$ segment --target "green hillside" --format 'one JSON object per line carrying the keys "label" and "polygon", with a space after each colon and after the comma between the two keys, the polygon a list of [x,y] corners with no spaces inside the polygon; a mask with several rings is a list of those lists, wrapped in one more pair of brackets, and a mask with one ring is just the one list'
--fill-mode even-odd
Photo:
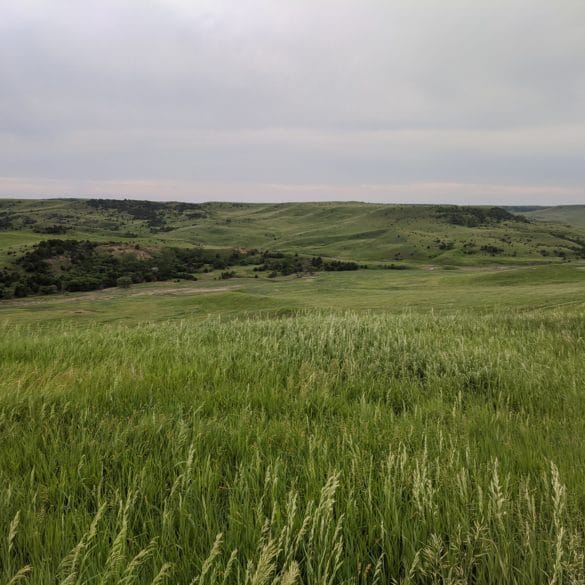
{"label": "green hillside", "polygon": [[470,207],[423,205],[393,205],[354,203],[243,204],[235,203],[212,203],[198,204],[111,200],[8,200],[0,201],[0,258],[21,253],[24,246],[49,238],[88,239],[99,241],[121,241],[156,246],[189,246],[258,248],[367,262],[408,262],[444,265],[462,265],[547,262],[583,257],[585,253],[585,224],[570,227],[536,221],[528,211],[525,217],[497,207]]}
{"label": "green hillside", "polygon": [[521,208],[523,207],[510,208],[510,211],[520,213],[528,218],[541,221],[561,223],[570,226],[577,226],[581,228],[585,228],[585,205],[566,205],[562,206]]}

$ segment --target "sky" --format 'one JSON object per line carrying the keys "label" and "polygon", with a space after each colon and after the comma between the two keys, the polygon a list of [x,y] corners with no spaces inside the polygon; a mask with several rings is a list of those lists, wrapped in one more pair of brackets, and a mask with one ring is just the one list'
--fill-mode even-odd
{"label": "sky", "polygon": [[193,201],[297,201],[352,200],[386,202],[485,204],[585,204],[585,0],[0,0],[0,197],[61,196],[100,196]]}

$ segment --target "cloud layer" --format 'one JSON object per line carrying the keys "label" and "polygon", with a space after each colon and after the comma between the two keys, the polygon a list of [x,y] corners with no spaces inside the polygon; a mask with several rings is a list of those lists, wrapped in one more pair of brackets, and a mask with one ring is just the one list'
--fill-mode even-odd
{"label": "cloud layer", "polygon": [[217,199],[272,200],[344,199],[525,203],[585,203],[585,4],[580,0],[225,0],[50,0],[4,0],[0,7],[0,195],[108,195],[201,200]]}

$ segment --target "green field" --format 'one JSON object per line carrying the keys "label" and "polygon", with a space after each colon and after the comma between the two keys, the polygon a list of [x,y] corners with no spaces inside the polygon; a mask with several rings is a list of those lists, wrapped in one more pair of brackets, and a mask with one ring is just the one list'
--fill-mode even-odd
{"label": "green field", "polygon": [[[224,281],[219,270],[197,273],[197,281],[142,282],[129,287],[0,300],[0,582],[61,585],[378,584],[585,584],[585,260],[531,254],[491,258],[444,250],[435,258],[412,257],[403,270],[380,269],[387,261],[384,235],[369,241],[337,238],[334,223],[315,218],[331,256],[373,262],[368,269],[271,277],[248,266],[235,267],[236,276]],[[296,206],[226,206],[225,215],[259,215],[248,236],[238,227],[236,241],[217,231],[209,246],[260,246],[271,213],[280,248],[291,253],[320,250],[290,217]],[[143,247],[170,240],[188,247],[227,218],[205,216],[202,228],[153,232],[140,220],[129,220]],[[8,263],[18,250],[48,236],[17,226],[0,233]],[[446,236],[455,242],[463,229],[478,239],[490,230],[547,230],[549,223],[509,223],[480,227],[446,226]],[[390,207],[353,204],[332,209],[341,235],[357,227],[355,215],[340,218],[354,205],[374,217]],[[84,232],[108,242],[108,232],[77,225],[65,237]],[[331,205],[298,207],[297,212],[306,224],[308,213],[326,214]],[[83,203],[56,202],[50,213],[61,213]]]}
{"label": "green field", "polygon": [[[236,246],[269,249],[370,262],[389,262],[400,261],[446,265],[470,265],[515,264],[556,261],[573,258],[585,245],[585,225],[579,220],[570,226],[533,219],[521,222],[522,215],[495,208],[481,208],[429,205],[401,205],[350,203],[249,204],[219,203],[189,204],[140,202],[131,203],[116,201],[98,204],[79,199],[36,200],[0,200],[0,254],[21,251],[22,246],[40,240],[38,231],[56,227],[64,230],[64,235],[44,237],[88,238],[103,241],[121,241],[146,245],[231,247]],[[579,207],[575,207],[575,217],[580,217]]]}
{"label": "green field", "polygon": [[528,211],[521,208],[516,208],[518,212],[522,213],[525,217],[541,221],[561,223],[567,226],[574,226],[585,227],[585,205],[564,205],[559,206],[530,208]]}
{"label": "green field", "polygon": [[311,310],[363,310],[401,313],[413,310],[444,312],[468,309],[480,312],[496,311],[503,308],[529,310],[537,308],[554,308],[585,303],[585,262],[568,265],[537,266],[529,267],[444,270],[440,269],[372,270],[343,273],[320,273],[307,277],[253,278],[250,272],[242,272],[240,277],[226,281],[218,280],[218,273],[201,274],[198,281],[166,282],[136,285],[128,290],[115,288],[85,293],[73,293],[0,302],[0,321],[23,324],[44,324],[74,322],[78,324],[109,323],[135,324],[150,320],[204,319],[211,315],[231,317],[268,316]]}

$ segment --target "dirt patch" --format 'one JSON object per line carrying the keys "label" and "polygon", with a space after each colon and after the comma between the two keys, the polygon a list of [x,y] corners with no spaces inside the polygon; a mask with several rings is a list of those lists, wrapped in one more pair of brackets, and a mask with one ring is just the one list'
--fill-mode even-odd
{"label": "dirt patch", "polygon": [[126,244],[116,244],[114,245],[103,245],[98,247],[98,250],[107,252],[115,257],[118,257],[126,255],[131,255],[140,260],[147,260],[153,258],[151,251],[141,247],[137,249],[134,245]]}
{"label": "dirt patch", "polygon": [[48,259],[46,261],[51,267],[55,269],[62,270],[69,268],[71,265],[71,259],[64,255],[59,255]]}
{"label": "dirt patch", "polygon": [[140,291],[128,294],[128,296],[153,296],[169,294],[196,294],[216,292],[223,292],[231,290],[236,290],[242,288],[240,285],[231,285],[233,286],[228,286],[212,288],[201,288],[203,287],[196,288],[192,287],[186,288],[171,288],[155,289],[147,291]]}
{"label": "dirt patch", "polygon": [[[78,293],[63,295],[50,295],[19,300],[12,300],[0,301],[0,307],[17,306],[29,306],[53,302],[70,301],[102,301],[125,297],[150,296],[158,296],[178,294],[179,295],[199,294],[223,292],[240,289],[241,285],[226,286],[210,288],[198,287],[168,288],[160,288],[145,290],[134,290],[130,289],[126,294],[118,294],[122,289],[112,288],[84,293]],[[71,313],[78,312],[73,310]]]}

